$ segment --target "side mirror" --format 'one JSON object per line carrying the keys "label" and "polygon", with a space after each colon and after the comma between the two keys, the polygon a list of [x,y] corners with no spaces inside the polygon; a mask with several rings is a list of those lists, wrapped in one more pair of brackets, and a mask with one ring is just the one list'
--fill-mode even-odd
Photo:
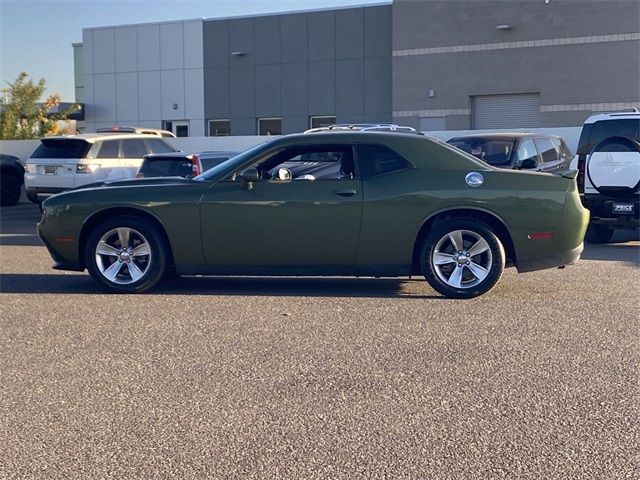
{"label": "side mirror", "polygon": [[532,169],[537,168],[538,164],[536,160],[532,158],[528,158],[523,160],[519,163],[519,168],[522,169]]}
{"label": "side mirror", "polygon": [[259,180],[259,175],[258,170],[254,167],[250,167],[241,171],[239,175],[240,179],[248,183],[254,182]]}
{"label": "side mirror", "polygon": [[290,170],[286,168],[279,168],[278,171],[278,179],[282,181],[291,181],[292,177],[292,174]]}

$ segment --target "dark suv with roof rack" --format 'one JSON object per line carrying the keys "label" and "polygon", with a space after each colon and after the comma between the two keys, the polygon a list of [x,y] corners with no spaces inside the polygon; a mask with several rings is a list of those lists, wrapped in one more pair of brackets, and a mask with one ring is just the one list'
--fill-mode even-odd
{"label": "dark suv with roof rack", "polygon": [[511,132],[507,133],[496,133],[476,134],[451,138],[447,143],[460,149],[493,166],[501,168],[527,170],[554,173],[568,170],[573,157],[572,153],[562,137],[538,133],[518,132]]}

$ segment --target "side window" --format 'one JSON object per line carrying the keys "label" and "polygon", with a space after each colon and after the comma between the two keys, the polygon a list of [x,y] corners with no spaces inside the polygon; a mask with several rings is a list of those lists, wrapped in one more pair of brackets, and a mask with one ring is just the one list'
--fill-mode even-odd
{"label": "side window", "polygon": [[338,145],[322,145],[320,146],[307,146],[287,148],[270,156],[256,165],[260,180],[267,180],[284,181],[291,180],[338,180],[355,178],[356,173],[352,146]]}
{"label": "side window", "polygon": [[543,138],[538,138],[534,140],[538,148],[541,153],[543,163],[552,162],[558,161],[558,152],[553,144],[549,139]]}
{"label": "side window", "polygon": [[379,145],[360,145],[357,147],[358,157],[358,167],[362,178],[366,178],[387,173],[398,171],[414,167],[409,162],[385,146]]}
{"label": "side window", "polygon": [[119,156],[120,140],[103,140],[98,152],[97,158],[118,158]]}
{"label": "side window", "polygon": [[122,141],[122,158],[141,158],[148,153],[143,139],[127,139]]}
{"label": "side window", "polygon": [[[539,162],[538,153],[535,146],[533,141],[529,139],[522,141],[516,152],[516,158],[515,162],[518,166],[523,164],[526,161],[531,161],[536,166]],[[530,169],[535,167],[531,166]]]}
{"label": "side window", "polygon": [[150,152],[154,154],[159,153],[170,153],[176,151],[172,147],[162,140],[160,139],[146,139],[147,146]]}

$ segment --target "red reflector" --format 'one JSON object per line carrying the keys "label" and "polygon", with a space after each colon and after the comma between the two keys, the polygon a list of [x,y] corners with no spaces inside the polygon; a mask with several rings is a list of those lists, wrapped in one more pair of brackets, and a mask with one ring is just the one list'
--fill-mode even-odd
{"label": "red reflector", "polygon": [[59,237],[55,238],[55,241],[59,243],[71,243],[75,242],[75,238],[73,237]]}
{"label": "red reflector", "polygon": [[544,232],[540,233],[533,233],[528,235],[528,238],[532,240],[543,239],[549,239],[553,237],[555,233],[549,232]]}

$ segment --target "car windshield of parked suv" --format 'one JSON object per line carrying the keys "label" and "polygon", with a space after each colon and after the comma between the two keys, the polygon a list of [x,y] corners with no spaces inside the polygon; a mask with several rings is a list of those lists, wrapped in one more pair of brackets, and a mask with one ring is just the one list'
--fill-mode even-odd
{"label": "car windshield of parked suv", "polygon": [[83,140],[73,139],[43,139],[40,144],[31,156],[31,158],[84,158],[90,149],[92,144]]}
{"label": "car windshield of parked suv", "polygon": [[208,170],[225,162],[232,157],[224,156],[218,156],[216,157],[200,157],[200,161],[202,168],[203,172]]}
{"label": "car windshield of parked suv", "polygon": [[515,144],[515,140],[507,139],[471,138],[455,138],[446,142],[456,147],[491,165],[507,165],[510,161],[512,152]]}

